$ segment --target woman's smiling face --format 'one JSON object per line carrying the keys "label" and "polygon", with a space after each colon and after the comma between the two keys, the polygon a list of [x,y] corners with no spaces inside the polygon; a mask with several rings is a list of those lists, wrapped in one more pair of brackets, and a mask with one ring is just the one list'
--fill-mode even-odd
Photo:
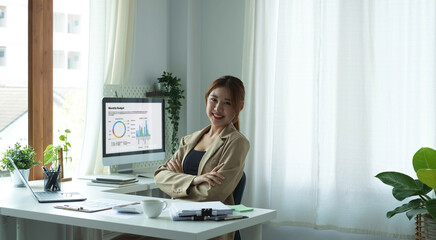
{"label": "woman's smiling face", "polygon": [[218,87],[213,90],[209,95],[207,100],[206,113],[211,122],[211,124],[217,127],[224,127],[231,123],[235,117],[236,113],[233,106],[230,91],[225,87]]}

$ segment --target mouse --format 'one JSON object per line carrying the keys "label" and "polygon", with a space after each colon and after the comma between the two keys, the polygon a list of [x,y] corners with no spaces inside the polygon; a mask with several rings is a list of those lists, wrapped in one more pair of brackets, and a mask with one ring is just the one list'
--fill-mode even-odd
{"label": "mouse", "polygon": [[119,206],[114,206],[113,209],[120,213],[132,213],[139,214],[143,213],[143,210],[141,205],[139,204],[135,205]]}

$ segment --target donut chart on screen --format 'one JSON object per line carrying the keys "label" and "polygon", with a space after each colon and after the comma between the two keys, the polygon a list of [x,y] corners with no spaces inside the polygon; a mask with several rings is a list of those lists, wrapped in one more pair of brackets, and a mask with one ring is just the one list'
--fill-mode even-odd
{"label": "donut chart on screen", "polygon": [[117,138],[121,138],[125,135],[126,131],[126,126],[124,122],[120,121],[116,121],[113,126],[112,128],[112,132],[115,137]]}

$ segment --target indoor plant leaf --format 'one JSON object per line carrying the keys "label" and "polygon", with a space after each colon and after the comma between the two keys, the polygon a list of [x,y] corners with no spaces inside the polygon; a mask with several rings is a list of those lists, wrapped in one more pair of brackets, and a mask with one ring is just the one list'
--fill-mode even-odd
{"label": "indoor plant leaf", "polygon": [[418,208],[420,205],[422,200],[420,199],[415,199],[413,200],[412,200],[408,203],[401,205],[403,206],[398,207],[391,211],[387,212],[386,216],[388,217],[386,218],[390,218],[396,214],[408,211],[412,209]]}
{"label": "indoor plant leaf", "polygon": [[406,215],[410,221],[414,216],[415,216],[419,214],[427,214],[428,212],[426,208],[416,208],[412,209],[407,212],[406,211]]}
{"label": "indoor plant leaf", "polygon": [[409,189],[397,188],[393,188],[392,191],[393,196],[398,200],[401,201],[409,197],[413,196],[417,196],[419,195],[421,191],[418,189]]}
{"label": "indoor plant leaf", "polygon": [[417,151],[413,157],[413,166],[416,173],[419,169],[436,169],[436,150],[430,148],[424,147]]}
{"label": "indoor plant leaf", "polygon": [[402,189],[403,190],[409,190],[418,191],[420,190],[414,179],[409,176],[402,173],[396,172],[384,172],[377,174],[375,177],[379,178],[382,182],[395,188],[398,190]]}
{"label": "indoor plant leaf", "polygon": [[415,181],[420,190],[420,193],[418,194],[425,195],[434,189],[430,187],[422,182],[418,179],[415,179]]}
{"label": "indoor plant leaf", "polygon": [[425,184],[434,189],[436,189],[436,169],[419,169],[417,172],[418,179]]}
{"label": "indoor plant leaf", "polygon": [[65,141],[66,138],[65,135],[60,135],[59,138],[60,141]]}
{"label": "indoor plant leaf", "polygon": [[8,147],[8,149],[4,152],[2,157],[0,159],[0,163],[2,163],[1,168],[6,169],[7,169],[12,173],[14,172],[14,168],[10,162],[10,160],[14,161],[14,162],[19,169],[29,169],[40,164],[36,160],[36,154],[34,150],[31,146],[27,145],[22,147],[20,143],[18,142],[16,143],[15,143],[13,147]]}
{"label": "indoor plant leaf", "polygon": [[427,201],[426,202],[426,208],[428,212],[433,218],[434,219],[436,219],[436,199],[431,199]]}

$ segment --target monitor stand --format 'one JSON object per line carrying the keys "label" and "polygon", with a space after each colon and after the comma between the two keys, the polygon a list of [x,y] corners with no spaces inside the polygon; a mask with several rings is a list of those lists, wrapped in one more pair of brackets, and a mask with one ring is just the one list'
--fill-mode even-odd
{"label": "monitor stand", "polygon": [[117,165],[117,171],[118,173],[129,174],[133,173],[133,168],[132,164],[120,164],[122,165]]}
{"label": "monitor stand", "polygon": [[150,178],[154,178],[154,175],[155,169],[149,169],[152,171],[139,172],[135,172],[133,169],[133,164],[120,164],[122,165],[117,165],[117,173],[120,174],[132,174],[137,176],[138,177]]}

